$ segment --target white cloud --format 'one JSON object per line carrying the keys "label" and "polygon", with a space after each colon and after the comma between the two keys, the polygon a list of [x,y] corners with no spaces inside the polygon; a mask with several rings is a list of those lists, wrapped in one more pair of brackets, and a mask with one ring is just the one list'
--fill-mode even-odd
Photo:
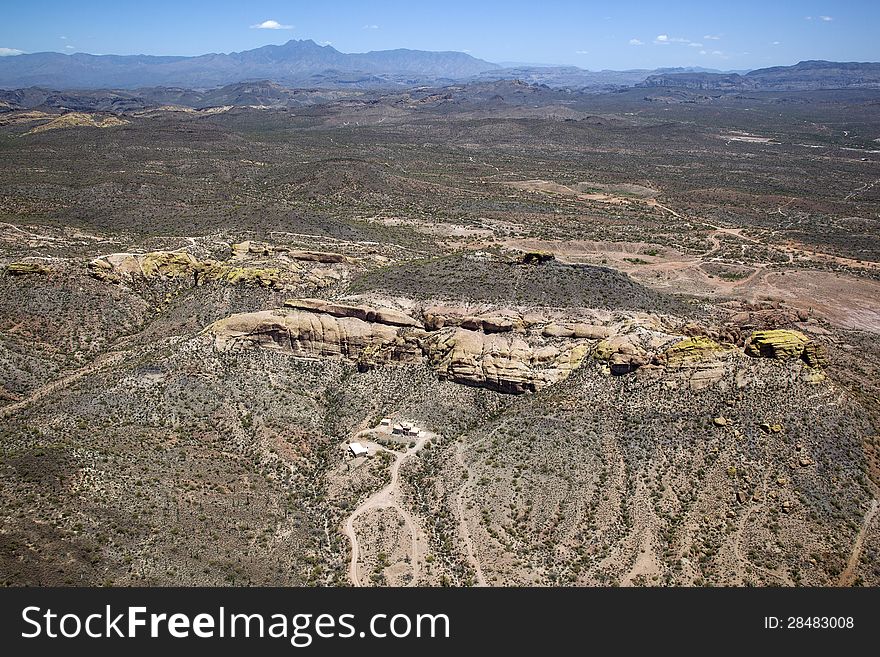
{"label": "white cloud", "polygon": [[75,48],[75,47],[71,45],[65,45],[65,49],[70,50],[76,49]]}
{"label": "white cloud", "polygon": [[328,46],[332,45],[332,42],[328,40],[326,40],[324,41],[317,42],[320,43],[318,44],[324,46]]}
{"label": "white cloud", "polygon": [[581,50],[577,50],[579,51],[575,51],[575,54],[584,55],[589,54],[589,51]]}
{"label": "white cloud", "polygon": [[260,29],[283,30],[290,30],[295,27],[292,25],[286,25],[282,24],[275,20],[270,19],[254,25],[249,26],[253,29]]}
{"label": "white cloud", "polygon": [[717,50],[713,51],[712,50],[712,55],[718,56],[722,56],[724,55],[723,51]]}
{"label": "white cloud", "polygon": [[12,56],[19,55],[24,53],[24,51],[14,48],[0,47],[0,57],[5,56]]}
{"label": "white cloud", "polygon": [[781,45],[781,42],[779,41],[775,41],[771,43],[771,45],[776,46]]}
{"label": "white cloud", "polygon": [[805,16],[804,19],[808,21],[809,21],[813,20],[813,17],[811,16]]}
{"label": "white cloud", "polygon": [[59,39],[63,40],[67,40],[67,36],[60,36]]}
{"label": "white cloud", "polygon": [[656,37],[653,44],[660,45],[676,44],[689,45],[696,47],[700,47],[702,45],[691,41],[690,39],[681,37],[672,37],[667,34],[661,34]]}
{"label": "white cloud", "polygon": [[379,29],[379,26],[375,24],[367,24],[362,27],[362,29],[367,30],[374,30]]}
{"label": "white cloud", "polygon": [[687,45],[690,47],[694,47],[701,48],[703,47],[703,44],[701,43],[695,42],[691,42]]}
{"label": "white cloud", "polygon": [[705,40],[719,40],[721,39],[721,35],[714,35],[708,34],[703,36],[704,41]]}
{"label": "white cloud", "polygon": [[825,15],[821,15],[823,16],[819,16],[820,20],[824,21],[825,22],[829,22],[833,21],[833,17]]}
{"label": "white cloud", "polygon": [[706,55],[708,51],[702,50],[698,52],[700,53],[698,54],[702,55]]}
{"label": "white cloud", "polygon": [[633,38],[629,40],[629,45],[635,46],[639,46],[644,45],[642,41],[636,38]]}

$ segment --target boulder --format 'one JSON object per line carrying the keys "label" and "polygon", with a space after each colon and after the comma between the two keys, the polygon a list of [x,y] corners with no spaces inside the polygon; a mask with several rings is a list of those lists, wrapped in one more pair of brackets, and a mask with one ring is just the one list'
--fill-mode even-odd
{"label": "boulder", "polygon": [[779,360],[789,360],[801,357],[809,340],[804,334],[798,331],[781,329],[776,330],[754,331],[748,341],[745,348],[746,354],[753,357],[773,358]]}
{"label": "boulder", "polygon": [[514,317],[501,315],[482,315],[478,316],[467,316],[461,319],[458,325],[465,329],[474,330],[480,330],[486,333],[498,333],[514,331],[522,331],[524,327],[522,320],[518,317]]}
{"label": "boulder", "polygon": [[698,390],[706,388],[721,380],[726,374],[724,355],[730,351],[730,347],[723,346],[704,336],[693,336],[677,342],[663,352],[658,360],[664,363],[668,371],[680,371],[686,374],[691,389]]}
{"label": "boulder", "polygon": [[574,337],[595,340],[599,340],[607,338],[611,336],[614,332],[609,327],[589,324],[585,323],[576,323],[571,326],[573,331]]}
{"label": "boulder", "polygon": [[604,339],[597,344],[593,353],[595,359],[608,362],[612,374],[621,375],[634,371],[639,367],[648,363],[649,359],[645,350],[638,342],[638,338],[631,334],[624,334]]}
{"label": "boulder", "polygon": [[693,390],[701,390],[710,387],[723,379],[727,372],[723,365],[718,367],[704,368],[695,369],[690,375],[688,379],[688,386]]}
{"label": "boulder", "polygon": [[806,364],[813,368],[824,368],[827,364],[827,351],[825,346],[813,340],[809,340],[804,346],[803,351],[801,356]]}
{"label": "boulder", "polygon": [[542,332],[544,336],[549,337],[579,338],[595,340],[601,340],[609,337],[613,335],[613,331],[610,327],[583,323],[575,323],[562,325],[554,323],[550,323],[545,326]]}
{"label": "boulder", "polygon": [[700,336],[686,338],[675,343],[664,352],[666,367],[672,369],[699,366],[718,363],[720,357],[729,350],[709,338]]}
{"label": "boulder", "polygon": [[555,255],[549,252],[537,251],[527,252],[523,254],[520,261],[524,264],[531,264],[540,265],[555,260]]}

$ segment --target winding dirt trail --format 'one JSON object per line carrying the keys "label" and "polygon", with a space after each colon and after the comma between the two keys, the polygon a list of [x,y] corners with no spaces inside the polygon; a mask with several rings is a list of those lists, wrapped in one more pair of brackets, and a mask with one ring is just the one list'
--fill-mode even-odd
{"label": "winding dirt trail", "polygon": [[379,448],[396,456],[390,468],[391,479],[387,485],[360,504],[345,521],[344,531],[351,544],[351,558],[349,568],[349,577],[353,586],[360,587],[361,583],[358,571],[360,556],[360,549],[354,525],[356,519],[369,511],[382,508],[393,508],[400,514],[411,535],[411,545],[412,585],[416,585],[419,572],[419,559],[418,526],[402,503],[399,485],[399,469],[404,460],[419,451],[428,440],[435,436],[431,433],[423,431],[414,446],[402,452]]}
{"label": "winding dirt trail", "polygon": [[879,183],[880,183],[880,178],[872,182],[868,183],[848,194],[844,197],[843,201],[848,201],[855,197],[865,193],[871,189]]}
{"label": "winding dirt trail", "polygon": [[864,518],[862,525],[854,543],[852,551],[846,566],[839,579],[838,585],[844,587],[851,586],[855,578],[855,572],[860,560],[865,536],[878,510],[878,501],[876,496],[872,501],[870,506]]}

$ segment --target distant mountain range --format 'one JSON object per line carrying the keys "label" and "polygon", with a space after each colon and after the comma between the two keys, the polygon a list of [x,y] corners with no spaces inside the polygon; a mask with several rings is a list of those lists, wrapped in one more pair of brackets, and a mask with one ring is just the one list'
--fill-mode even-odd
{"label": "distant mountain range", "polygon": [[172,96],[183,90],[202,91],[235,84],[268,80],[287,88],[334,89],[404,88],[418,85],[511,79],[558,88],[601,90],[636,86],[723,90],[805,90],[880,86],[880,64],[804,61],[793,66],[731,72],[699,68],[610,71],[591,71],[572,66],[509,65],[504,67],[460,52],[436,52],[402,49],[349,54],[307,40],[292,40],[283,45],[271,45],[236,53],[180,57],[98,55],[49,52],[0,57],[0,88],[15,89],[30,87],[59,90],[72,90],[166,88],[177,89]]}
{"label": "distant mountain range", "polygon": [[721,71],[696,67],[651,69],[611,70],[592,71],[572,66],[549,66],[522,64],[512,65],[481,72],[473,78],[480,80],[516,79],[533,84],[544,84],[557,88],[561,87],[573,89],[627,87],[637,85],[652,76],[683,73],[722,73]]}
{"label": "distant mountain range", "polygon": [[737,73],[683,72],[670,72],[651,75],[637,86],[652,87],[673,87],[705,90],[758,91],[790,91],[853,88],[880,88],[880,63],[834,62],[819,60],[800,61],[794,65],[757,69],[741,75]]}
{"label": "distant mountain range", "polygon": [[460,52],[434,52],[402,49],[353,54],[342,53],[330,46],[320,46],[311,40],[292,40],[283,45],[270,45],[251,50],[226,54],[209,54],[193,57],[163,57],[140,55],[93,55],[80,53],[69,55],[51,52],[28,54],[0,58],[0,86],[7,88],[38,86],[65,89],[113,88],[128,89],[149,86],[172,86],[192,88],[208,88],[247,80],[270,79],[283,83],[310,86],[329,81],[336,85],[371,83],[375,84],[443,79],[460,79],[500,67]]}

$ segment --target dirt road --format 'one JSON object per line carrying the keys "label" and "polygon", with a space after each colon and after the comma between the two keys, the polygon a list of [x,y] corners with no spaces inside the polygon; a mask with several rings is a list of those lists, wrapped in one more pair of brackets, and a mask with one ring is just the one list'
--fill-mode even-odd
{"label": "dirt road", "polygon": [[37,389],[24,399],[0,408],[0,418],[8,417],[25,407],[59,390],[69,386],[84,376],[116,364],[125,356],[124,352],[111,352],[99,357],[93,362],[73,372],[47,384]]}
{"label": "dirt road", "polygon": [[851,586],[855,578],[855,572],[860,560],[865,536],[878,509],[878,500],[874,498],[864,518],[862,526],[856,538],[850,557],[844,570],[841,574],[838,584],[840,586]]}
{"label": "dirt road", "polygon": [[344,531],[351,544],[351,557],[349,569],[349,577],[353,586],[361,586],[360,576],[358,572],[360,557],[360,550],[354,524],[356,519],[369,511],[382,508],[393,508],[400,514],[411,535],[411,545],[412,585],[416,585],[418,579],[420,554],[418,535],[418,526],[402,503],[399,485],[399,470],[402,463],[410,456],[419,451],[428,440],[435,436],[431,433],[421,432],[416,444],[404,452],[400,452],[379,448],[394,455],[395,459],[390,468],[390,482],[383,488],[371,496],[355,509],[344,523]]}

